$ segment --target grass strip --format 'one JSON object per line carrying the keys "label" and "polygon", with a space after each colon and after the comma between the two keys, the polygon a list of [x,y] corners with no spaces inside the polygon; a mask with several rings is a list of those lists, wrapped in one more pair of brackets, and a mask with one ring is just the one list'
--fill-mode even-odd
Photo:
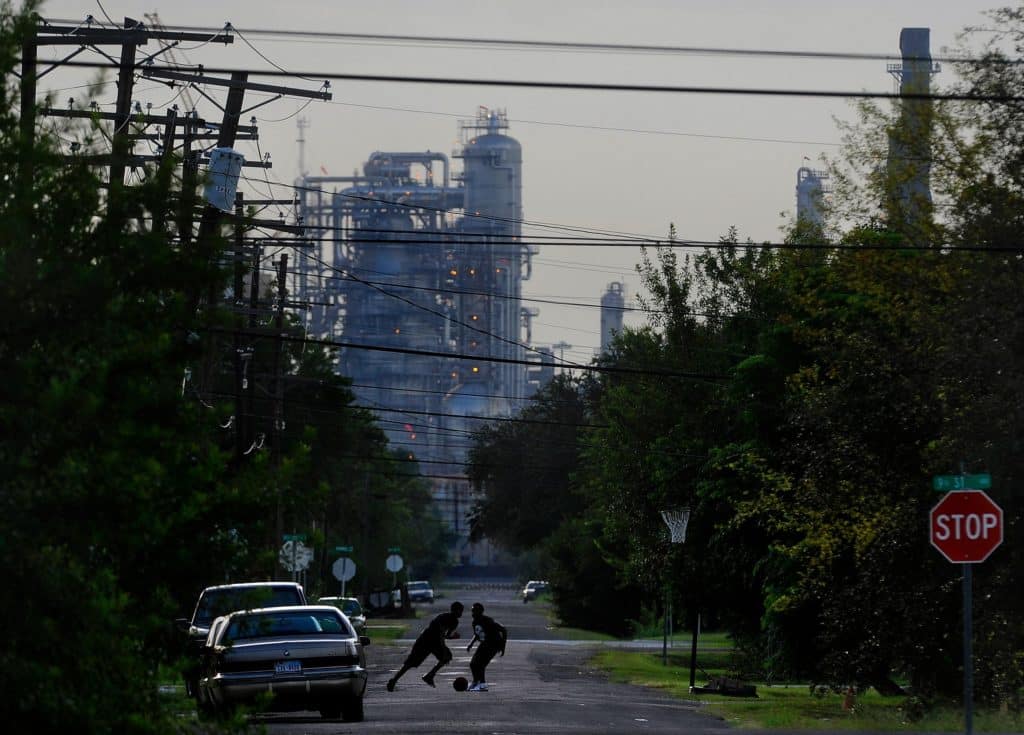
{"label": "grass strip", "polygon": [[[678,653],[669,656],[667,667],[662,664],[661,654],[605,649],[596,654],[593,663],[606,672],[613,681],[659,689],[673,696],[703,703],[708,713],[717,716],[735,727],[746,729],[788,729],[911,732],[963,732],[963,710],[953,703],[941,703],[922,712],[916,710],[912,697],[883,697],[873,690],[855,697],[850,708],[844,708],[845,695],[841,694],[812,695],[807,684],[774,685],[770,687],[761,682],[750,682],[757,686],[758,699],[735,698],[718,695],[693,695],[689,693],[689,657]],[[1018,714],[975,706],[974,729],[979,732],[1024,732],[1024,717]],[[729,653],[698,652],[697,686],[704,684],[709,677],[728,675]]]}
{"label": "grass strip", "polygon": [[403,637],[409,628],[408,625],[401,624],[399,625],[368,625],[366,633],[370,638],[372,642],[390,642]]}

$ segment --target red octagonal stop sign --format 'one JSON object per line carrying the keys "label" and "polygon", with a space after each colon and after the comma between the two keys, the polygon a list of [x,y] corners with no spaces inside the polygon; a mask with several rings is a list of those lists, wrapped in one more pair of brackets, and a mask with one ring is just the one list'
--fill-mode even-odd
{"label": "red octagonal stop sign", "polygon": [[984,561],[1003,541],[1003,511],[985,492],[978,490],[950,491],[930,512],[930,542],[950,561],[956,563],[978,563]]}

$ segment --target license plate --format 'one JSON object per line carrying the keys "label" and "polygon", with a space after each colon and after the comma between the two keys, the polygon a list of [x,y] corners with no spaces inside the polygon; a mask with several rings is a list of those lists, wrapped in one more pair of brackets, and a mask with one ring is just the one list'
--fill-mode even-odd
{"label": "license plate", "polygon": [[296,660],[292,661],[275,662],[275,674],[301,673],[302,669],[301,661]]}

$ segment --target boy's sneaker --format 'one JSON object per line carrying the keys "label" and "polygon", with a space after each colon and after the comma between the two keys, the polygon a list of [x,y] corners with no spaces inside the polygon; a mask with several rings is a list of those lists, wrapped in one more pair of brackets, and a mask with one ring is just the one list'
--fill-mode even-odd
{"label": "boy's sneaker", "polygon": [[393,692],[395,688],[395,684],[396,684],[395,680],[392,678],[387,681],[386,688],[388,692]]}
{"label": "boy's sneaker", "polygon": [[468,691],[479,692],[488,691],[488,687],[486,683],[477,683],[469,687]]}
{"label": "boy's sneaker", "polygon": [[422,680],[431,687],[436,688],[433,676],[429,674],[422,676]]}

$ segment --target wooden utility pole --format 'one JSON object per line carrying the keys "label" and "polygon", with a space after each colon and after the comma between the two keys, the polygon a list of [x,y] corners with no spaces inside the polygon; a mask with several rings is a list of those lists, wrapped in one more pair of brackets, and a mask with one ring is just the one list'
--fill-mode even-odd
{"label": "wooden utility pole", "polygon": [[[245,445],[246,435],[245,429],[248,419],[242,405],[242,396],[247,387],[248,351],[243,351],[241,333],[243,315],[239,313],[235,320],[237,328],[233,335],[233,352],[235,375],[234,415],[235,419],[235,460],[240,463],[246,449]],[[233,260],[234,268],[233,305],[236,309],[244,303],[244,279],[245,269],[243,261],[245,228],[241,221],[244,211],[244,195],[240,192],[236,192],[235,201],[235,213],[239,220],[235,223]],[[257,277],[257,272],[253,270],[253,277]]]}
{"label": "wooden utility pole", "polygon": [[[168,168],[173,153],[176,127],[177,123],[177,110],[173,108],[167,110],[163,133],[159,175],[160,180],[169,196],[170,190],[170,172]],[[155,233],[163,233],[167,209],[165,204],[154,209],[151,231]]]}
{"label": "wooden utility pole", "polygon": [[[117,85],[117,97],[114,116],[114,128],[112,138],[112,160],[109,172],[109,195],[108,210],[116,210],[119,205],[124,182],[124,174],[127,160],[133,146],[129,134],[132,95],[134,87],[134,70],[137,48],[137,44],[129,39],[122,43]],[[126,31],[135,29],[139,22],[125,17],[124,26]]]}
{"label": "wooden utility pole", "polygon": [[25,192],[31,183],[33,174],[33,151],[35,139],[35,112],[37,47],[35,37],[23,43],[20,88],[21,97],[20,118],[21,147],[22,151],[19,166],[19,191]]}
{"label": "wooden utility pole", "polygon": [[[279,264],[277,286],[277,307],[274,319],[276,342],[273,364],[273,393],[274,399],[271,441],[271,453],[273,465],[279,468],[282,458],[282,435],[284,428],[283,354],[284,348],[283,334],[284,322],[284,311],[287,293],[286,284],[288,255],[282,252]],[[283,537],[284,522],[281,490],[278,486],[277,491],[276,531],[276,541],[280,542]]]}

